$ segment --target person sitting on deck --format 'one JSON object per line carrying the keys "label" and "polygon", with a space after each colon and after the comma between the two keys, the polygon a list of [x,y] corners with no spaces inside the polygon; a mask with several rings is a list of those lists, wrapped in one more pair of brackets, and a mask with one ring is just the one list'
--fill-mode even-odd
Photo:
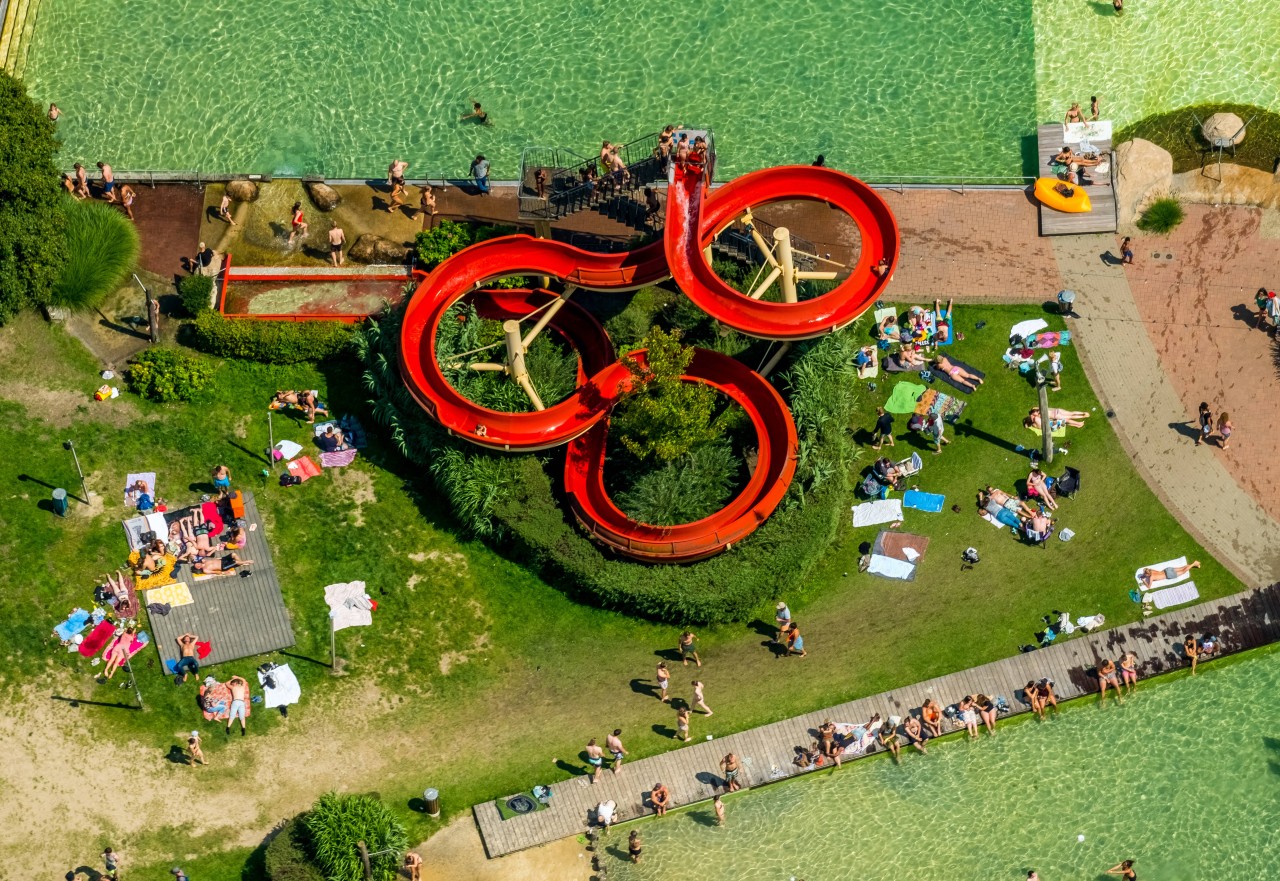
{"label": "person sitting on deck", "polygon": [[671,798],[669,788],[660,782],[656,782],[650,794],[651,801],[655,811],[656,816],[663,816],[666,812],[669,806]]}
{"label": "person sitting on deck", "polygon": [[196,574],[208,576],[224,576],[234,574],[234,570],[238,567],[252,564],[253,560],[243,560],[234,552],[230,552],[220,558],[212,557],[197,558],[192,567]]}
{"label": "person sitting on deck", "polygon": [[1077,154],[1068,146],[1064,145],[1059,153],[1055,154],[1051,161],[1052,164],[1062,165],[1069,168],[1073,163],[1081,166],[1090,167],[1099,165],[1103,160],[1096,157]]}

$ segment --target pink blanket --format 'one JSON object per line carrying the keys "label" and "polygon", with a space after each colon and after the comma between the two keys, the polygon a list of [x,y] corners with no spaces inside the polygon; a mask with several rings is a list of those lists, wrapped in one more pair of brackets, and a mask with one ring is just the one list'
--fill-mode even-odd
{"label": "pink blanket", "polygon": [[78,647],[79,653],[85,657],[92,657],[104,648],[108,642],[115,634],[115,625],[105,620],[97,624],[94,628]]}
{"label": "pink blanket", "polygon": [[330,452],[324,452],[320,454],[320,463],[324,468],[340,467],[350,465],[354,460],[357,454],[356,449],[349,449]]}

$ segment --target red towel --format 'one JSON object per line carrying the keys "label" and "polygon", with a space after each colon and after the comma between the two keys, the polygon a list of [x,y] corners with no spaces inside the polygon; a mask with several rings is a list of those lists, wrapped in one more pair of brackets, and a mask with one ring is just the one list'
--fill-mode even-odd
{"label": "red towel", "polygon": [[302,456],[294,459],[288,463],[288,469],[291,474],[298,477],[304,482],[311,477],[318,476],[321,472],[320,468],[307,456]]}
{"label": "red towel", "polygon": [[224,524],[216,501],[209,501],[202,503],[202,513],[209,527],[211,536],[218,536],[223,532]]}
{"label": "red towel", "polygon": [[104,648],[108,642],[115,634],[115,625],[105,619],[96,626],[77,648],[83,657],[92,657]]}
{"label": "red towel", "polygon": [[196,647],[197,655],[200,660],[203,660],[208,657],[211,652],[211,643],[206,641],[207,642],[197,642]]}

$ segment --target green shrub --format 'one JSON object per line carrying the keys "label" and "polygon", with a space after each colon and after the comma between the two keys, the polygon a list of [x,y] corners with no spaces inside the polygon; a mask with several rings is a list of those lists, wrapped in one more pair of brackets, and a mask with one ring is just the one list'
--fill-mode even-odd
{"label": "green shrub", "polygon": [[387,806],[375,797],[360,795],[342,795],[330,792],[320,797],[304,820],[312,856],[328,881],[362,881],[365,877],[356,846],[358,841],[364,841],[369,853],[388,852],[371,858],[374,881],[396,881],[399,875],[399,867],[408,843],[405,829]]}
{"label": "green shrub", "polygon": [[787,393],[788,403],[796,426],[799,443],[796,477],[788,497],[788,504],[803,503],[804,495],[830,482],[845,483],[859,453],[851,431],[858,400],[857,370],[853,362],[860,345],[853,328],[841,331],[801,345],[795,358],[779,376],[778,381]]}
{"label": "green shrub", "polygon": [[214,285],[214,280],[211,276],[197,275],[189,275],[180,279],[177,285],[177,293],[185,309],[191,316],[195,317],[212,308],[212,300]]}
{"label": "green shrub", "polygon": [[54,158],[58,148],[54,124],[48,118],[44,109],[29,97],[22,82],[0,70],[0,323],[4,323],[19,310],[47,302],[67,260],[65,233],[66,216],[61,209],[63,195]]}
{"label": "green shrub", "polygon": [[640,461],[655,458],[662,462],[671,462],[717,436],[711,423],[718,395],[709,385],[682,381],[681,376],[686,372],[694,354],[694,349],[681,345],[679,330],[668,333],[655,326],[640,344],[647,350],[645,366],[629,356],[623,357],[635,387],[615,408],[610,418],[612,430],[618,432],[620,442]]}
{"label": "green shrub", "polygon": [[475,240],[471,225],[466,223],[447,220],[441,220],[431,229],[417,233],[415,240],[418,261],[424,269],[431,270],[454,254],[471,245]]}
{"label": "green shrub", "polygon": [[184,350],[171,347],[158,347],[145,350],[133,359],[128,369],[128,381],[133,390],[144,397],[160,402],[189,401],[200,391],[207,386],[214,373],[214,368],[203,359]]}
{"label": "green shrub", "polygon": [[331,321],[309,321],[295,322],[248,319],[229,319],[214,310],[207,309],[198,313],[192,326],[195,346],[205,352],[221,357],[231,357],[273,364],[289,364],[330,359],[351,352],[356,326]]}
{"label": "green shrub", "polygon": [[694,522],[720,510],[731,497],[742,463],[728,442],[723,440],[705,444],[655,470],[649,471],[637,478],[629,489],[616,495],[614,501],[629,517],[644,523],[663,526]]}
{"label": "green shrub", "polygon": [[136,263],[140,250],[140,241],[134,224],[114,206],[104,202],[81,201],[66,196],[61,207],[65,214],[67,258],[61,273],[50,294],[49,301],[52,305],[79,312],[96,310],[107,297],[123,284]]}
{"label": "green shrub", "polygon": [[1163,235],[1171,232],[1183,221],[1185,213],[1180,201],[1175,195],[1168,195],[1157,199],[1145,209],[1136,224],[1138,228],[1146,232]]}
{"label": "green shrub", "polygon": [[305,813],[288,821],[275,835],[265,848],[264,863],[268,881],[326,881],[325,876],[310,858]]}

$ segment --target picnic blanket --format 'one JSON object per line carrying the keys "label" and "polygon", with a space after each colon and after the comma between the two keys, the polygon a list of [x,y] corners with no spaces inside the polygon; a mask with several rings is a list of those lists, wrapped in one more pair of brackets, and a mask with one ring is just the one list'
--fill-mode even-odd
{"label": "picnic blanket", "polygon": [[[1054,438],[1062,438],[1066,436],[1066,425],[1062,423],[1052,430],[1051,435]],[[1038,436],[1042,436],[1042,431],[1040,427],[1032,426],[1025,426],[1031,431]]]}
{"label": "picnic blanket", "polygon": [[1148,566],[1141,567],[1135,571],[1135,578],[1140,588],[1153,591],[1176,584],[1191,577],[1189,572],[1176,579],[1167,579],[1161,578],[1153,579],[1149,586],[1143,585],[1139,577],[1145,568],[1164,570],[1168,568],[1180,568],[1187,565],[1187,557],[1183,556],[1176,559]]}
{"label": "picnic blanket", "polygon": [[933,513],[940,513],[943,509],[945,498],[942,494],[929,493],[913,490],[905,492],[902,502],[903,507]]}
{"label": "picnic blanket", "polygon": [[281,458],[287,461],[292,459],[300,453],[303,449],[301,445],[291,440],[286,439],[276,443],[274,449],[279,453]]}
{"label": "picnic blanket", "polygon": [[343,467],[351,464],[356,457],[357,453],[356,449],[348,449],[331,452],[324,452],[320,454],[320,465],[324,468]]}
{"label": "picnic blanket", "polygon": [[[210,684],[206,683],[201,685],[199,691],[202,714],[206,721],[230,721],[230,707],[232,700],[231,690],[228,684],[217,682]],[[252,701],[245,700],[245,712],[246,718],[251,716],[252,706]]]}
{"label": "picnic blanket", "polygon": [[914,580],[915,564],[878,554],[872,554],[869,567],[866,571],[870,574],[897,580]]}
{"label": "picnic blanket", "polygon": [[333,620],[333,630],[337,631],[354,626],[371,626],[373,605],[366,593],[366,585],[362,580],[348,583],[339,583],[325,586],[325,601],[331,610],[330,616]]}
{"label": "picnic blanket", "polygon": [[[173,571],[177,561],[174,555],[166,553],[164,557],[164,564],[161,569],[154,574],[146,577],[134,576],[134,585],[137,590],[148,590],[170,584],[176,580],[173,576]],[[128,557],[130,567],[135,567],[140,559],[140,552],[135,550]]]}
{"label": "picnic blanket", "polygon": [[314,461],[307,456],[302,456],[288,463],[288,471],[303,482],[322,473],[321,470]]}
{"label": "picnic blanket", "polygon": [[130,549],[134,551],[139,550],[143,544],[141,537],[144,532],[154,532],[160,539],[167,539],[168,533],[168,524],[163,513],[154,512],[143,516],[137,516],[122,522]]}
{"label": "picnic blanket", "polygon": [[115,635],[115,626],[111,621],[103,620],[97,624],[81,643],[78,648],[79,653],[86,658],[92,657],[104,648]]}
{"label": "picnic blanket", "polygon": [[[296,676],[287,664],[273,666],[268,672],[258,671],[258,679],[263,688],[264,708],[274,708],[298,703],[301,695],[301,689]],[[269,686],[268,679],[275,684]]]}
{"label": "picnic blanket", "polygon": [[887,412],[899,414],[909,414],[915,411],[916,404],[921,394],[926,391],[926,387],[916,383],[901,381],[894,386],[889,398],[884,405]]}
{"label": "picnic blanket", "polygon": [[124,492],[124,506],[136,508],[139,494],[137,490],[133,488],[139,480],[145,481],[149,488],[152,499],[156,499],[157,491],[156,483],[157,477],[156,472],[146,472],[142,473],[129,473],[126,479],[126,488]]}
{"label": "picnic blanket", "polygon": [[1071,332],[1065,330],[1060,332],[1049,331],[1033,334],[1025,339],[1025,345],[1030,348],[1047,349],[1069,345],[1071,340]]}
{"label": "picnic blanket", "polygon": [[[969,388],[950,376],[947,372],[940,369],[932,369],[932,375],[939,380],[957,389],[966,394],[971,394],[973,389]],[[986,374],[982,371],[962,361],[953,357],[948,358],[953,364],[966,370],[981,379],[985,379]]]}
{"label": "picnic blanket", "polygon": [[1144,602],[1152,602],[1156,609],[1163,609],[1189,602],[1198,598],[1199,594],[1196,586],[1192,580],[1186,583],[1150,592],[1144,596]]}
{"label": "picnic blanket", "polygon": [[[130,659],[150,643],[150,637],[146,631],[140,631],[134,634],[126,653]],[[124,633],[122,631],[113,637],[103,651],[103,656],[107,657],[123,637]]]}
{"label": "picnic blanket", "polygon": [[87,610],[75,608],[65,620],[54,627],[54,632],[62,642],[69,641],[75,635],[83,631],[88,624],[91,616]]}
{"label": "picnic blanket", "polygon": [[903,502],[899,499],[887,499],[867,502],[853,507],[853,526],[857,528],[899,521],[903,520]]}
{"label": "picnic blanket", "polygon": [[953,396],[934,389],[929,389],[924,391],[916,402],[912,412],[917,415],[926,416],[940,414],[945,422],[955,423],[963,412],[967,403]]}
{"label": "picnic blanket", "polygon": [[909,533],[882,530],[873,543],[872,552],[917,565],[923,557],[930,541],[928,537]]}
{"label": "picnic blanket", "polygon": [[192,604],[194,600],[190,592],[190,588],[183,582],[175,582],[145,591],[148,605],[155,603],[167,604],[172,607]]}
{"label": "picnic blanket", "polygon": [[918,373],[923,371],[925,365],[923,363],[915,365],[904,365],[897,361],[897,355],[884,358],[884,368],[887,373],[906,373],[913,372]]}
{"label": "picnic blanket", "polygon": [[1024,339],[1030,335],[1048,328],[1048,324],[1045,320],[1037,318],[1023,321],[1012,326],[1010,333],[1010,337],[1020,337]]}

